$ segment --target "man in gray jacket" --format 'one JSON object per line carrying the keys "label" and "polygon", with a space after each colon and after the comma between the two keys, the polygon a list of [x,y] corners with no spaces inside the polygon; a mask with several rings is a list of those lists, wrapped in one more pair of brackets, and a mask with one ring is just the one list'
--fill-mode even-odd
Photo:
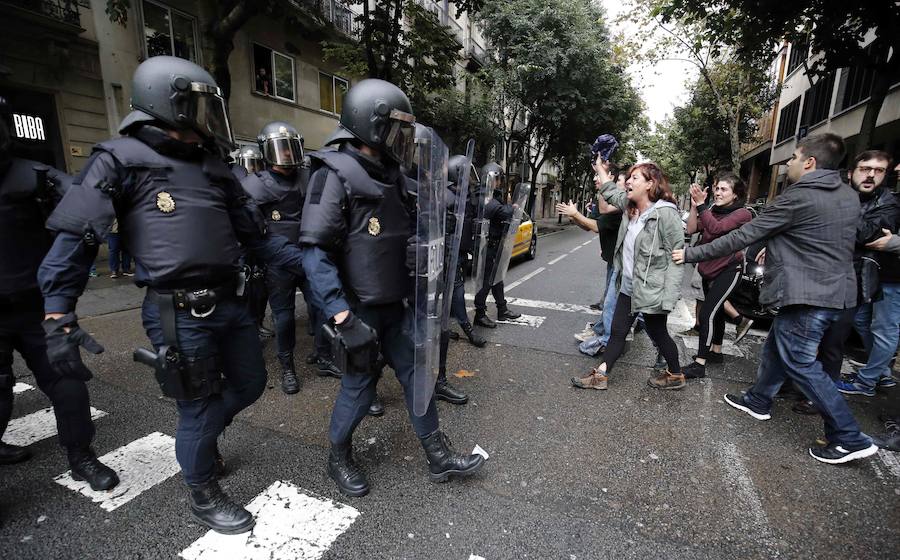
{"label": "man in gray jacket", "polygon": [[823,463],[838,464],[873,455],[878,450],[869,437],[862,433],[849,407],[817,359],[819,345],[826,330],[839,318],[842,311],[856,305],[856,282],[852,259],[859,211],[859,201],[856,193],[842,182],[837,168],[846,153],[841,137],[831,134],[806,137],[799,143],[787,165],[789,186],[759,217],[710,243],[673,252],[675,262],[698,262],[729,254],[762,240],[767,240],[766,268],[759,302],[780,309],[761,353],[756,383],[743,395],[725,395],[725,402],[758,420],[769,420],[774,395],[788,378],[818,407],[824,419],[827,447],[809,449],[810,455]]}

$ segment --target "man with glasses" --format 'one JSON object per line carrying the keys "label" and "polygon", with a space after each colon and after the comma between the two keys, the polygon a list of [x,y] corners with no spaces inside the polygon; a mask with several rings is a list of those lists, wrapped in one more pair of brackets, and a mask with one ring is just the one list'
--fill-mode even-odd
{"label": "man with glasses", "polygon": [[[858,226],[854,259],[857,275],[860,305],[855,315],[854,324],[862,339],[869,357],[866,365],[848,379],[836,381],[839,391],[845,394],[874,397],[876,387],[892,387],[897,384],[891,374],[889,364],[896,351],[900,321],[900,260],[894,255],[873,250],[865,245],[883,236],[883,229],[896,234],[900,209],[896,196],[885,185],[885,178],[891,166],[891,156],[884,151],[870,150],[861,153],[854,158],[848,172],[851,185],[859,194],[862,209]],[[839,370],[840,360],[838,356],[837,365]]]}

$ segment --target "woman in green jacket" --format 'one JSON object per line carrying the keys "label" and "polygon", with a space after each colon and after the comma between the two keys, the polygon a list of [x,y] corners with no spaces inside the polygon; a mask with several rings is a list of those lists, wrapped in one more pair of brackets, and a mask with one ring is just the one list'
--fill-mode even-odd
{"label": "woman in green jacket", "polygon": [[[576,388],[607,389],[608,376],[624,348],[625,339],[638,313],[643,315],[647,332],[665,358],[668,368],[647,381],[651,387],[662,389],[678,389],[685,386],[685,378],[681,372],[677,346],[670,336],[666,325],[668,313],[673,310],[680,296],[683,267],[672,262],[671,251],[684,247],[684,227],[667,180],[658,166],[649,162],[636,165],[630,170],[624,193],[611,182],[604,182],[600,192],[607,202],[621,209],[625,217],[619,229],[614,259],[614,267],[620,271],[616,288],[620,291],[613,318],[610,338],[601,364],[584,377],[571,379]],[[595,166],[601,175],[607,175],[608,163],[598,160]]]}

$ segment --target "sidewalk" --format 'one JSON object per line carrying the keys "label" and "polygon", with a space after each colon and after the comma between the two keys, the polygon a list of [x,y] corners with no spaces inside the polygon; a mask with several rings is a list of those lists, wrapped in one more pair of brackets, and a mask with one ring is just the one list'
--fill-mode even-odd
{"label": "sidewalk", "polygon": [[562,223],[558,223],[558,218],[554,216],[547,218],[543,218],[536,220],[536,224],[538,237],[574,227],[578,227],[572,221],[567,218],[563,218]]}

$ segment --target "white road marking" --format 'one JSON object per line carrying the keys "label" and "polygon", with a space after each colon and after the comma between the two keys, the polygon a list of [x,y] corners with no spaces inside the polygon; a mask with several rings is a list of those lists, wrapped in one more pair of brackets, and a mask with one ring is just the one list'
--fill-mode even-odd
{"label": "white road marking", "polygon": [[17,382],[13,388],[13,394],[19,394],[34,389],[34,387],[25,383]]}
{"label": "white road marking", "polygon": [[744,507],[737,510],[742,512],[741,514],[743,521],[753,533],[762,537],[763,543],[767,544],[770,549],[774,547],[774,536],[756,488],[745,466],[742,458],[735,444],[726,442],[719,450],[718,456],[727,475],[724,479],[734,486],[735,496]]}
{"label": "white road marking", "polygon": [[548,262],[548,266],[550,266],[554,265],[564,259],[570,254],[566,253],[565,253],[560,256]]}
{"label": "white road marking", "polygon": [[[729,340],[724,340],[722,346],[722,352],[727,355],[744,358],[744,353]],[[693,350],[698,350],[699,341],[699,337],[695,336],[691,336],[677,335],[681,337],[686,348]]]}
{"label": "white road marking", "polygon": [[224,535],[210,531],[179,554],[186,560],[313,560],[322,557],[338,537],[347,530],[360,514],[355,508],[326,499],[309,496],[298,487],[288,482],[277,481],[249,503],[246,509],[256,516],[256,524],[252,531],[237,535]]}
{"label": "white road marking", "polygon": [[680,299],[677,303],[674,310],[668,315],[667,321],[667,325],[670,330],[683,330],[691,328],[695,323],[693,316],[684,300]]}
{"label": "white road marking", "polygon": [[546,318],[543,316],[534,316],[523,314],[518,319],[502,320],[495,321],[498,323],[514,325],[528,326],[534,328],[539,328]]}
{"label": "white road marking", "polygon": [[592,242],[593,244],[593,240],[589,240],[580,245],[583,247],[591,244]]}
{"label": "white road marking", "polygon": [[585,245],[579,245],[574,247],[567,253],[571,254],[577,251],[583,247]]}
{"label": "white road marking", "polygon": [[537,269],[519,279],[504,287],[506,292],[507,292],[518,286],[537,275],[546,270],[544,266]]}
{"label": "white road marking", "polygon": [[879,449],[878,453],[878,457],[893,476],[900,478],[900,453],[890,451],[883,449]]}
{"label": "white road marking", "polygon": [[53,479],[59,484],[80,493],[99,505],[104,511],[112,511],[136,498],[145,491],[161,483],[178,473],[180,469],[175,457],[175,439],[159,432],[154,432],[115,450],[99,458],[101,462],[116,471],[120,478],[120,484],[111,490],[98,492],[91,490],[87,482],[73,480],[70,470]]}
{"label": "white road marking", "polygon": [[[9,424],[3,439],[6,443],[21,446],[27,446],[57,434],[57,427],[55,415],[52,406],[13,420]],[[108,414],[92,407],[90,411],[92,419],[96,420]]]}
{"label": "white road marking", "polygon": [[472,554],[471,554],[468,560],[487,560],[483,557],[479,556]]}
{"label": "white road marking", "polygon": [[[560,303],[512,297],[507,299],[508,304],[518,306],[568,312],[581,313],[592,315],[597,315],[597,311],[591,309],[587,306],[576,304]],[[474,295],[472,294],[465,294],[466,301],[474,301]]]}

